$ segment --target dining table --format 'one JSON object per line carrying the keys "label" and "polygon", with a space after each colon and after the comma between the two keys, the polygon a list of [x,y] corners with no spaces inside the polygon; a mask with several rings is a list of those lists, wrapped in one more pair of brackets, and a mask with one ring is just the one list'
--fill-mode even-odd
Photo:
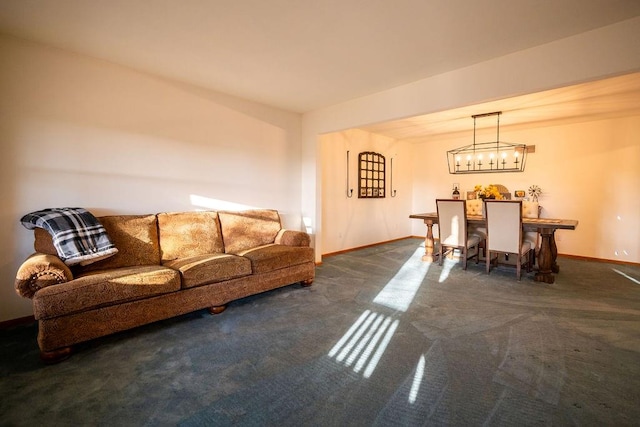
{"label": "dining table", "polygon": [[[523,217],[522,222],[524,231],[537,231],[541,237],[540,249],[537,256],[538,270],[535,275],[535,281],[552,284],[555,280],[554,273],[559,273],[560,269],[557,263],[557,248],[555,238],[555,233],[557,229],[571,230],[575,230],[578,224],[578,220],[566,219],[540,218],[527,218]],[[437,212],[411,214],[409,218],[423,220],[427,228],[425,240],[425,253],[422,258],[423,261],[432,262],[437,258],[438,254],[434,254],[434,248],[433,225],[438,223],[438,219]],[[467,215],[467,224],[481,227],[486,225],[486,219],[480,215]]]}

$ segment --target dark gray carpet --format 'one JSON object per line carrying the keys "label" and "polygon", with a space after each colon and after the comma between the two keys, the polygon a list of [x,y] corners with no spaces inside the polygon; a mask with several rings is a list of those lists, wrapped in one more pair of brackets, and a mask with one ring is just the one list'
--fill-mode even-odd
{"label": "dark gray carpet", "polygon": [[202,311],[79,345],[75,356],[54,366],[41,365],[35,340],[37,325],[28,325],[0,331],[0,425],[180,425],[184,426],[231,425],[325,426],[331,425],[638,425],[640,411],[640,267],[560,259],[561,272],[553,285],[535,283],[530,272],[518,283],[514,270],[503,266],[486,275],[483,264],[470,263],[467,272],[450,260],[443,267],[419,261],[424,249],[420,239],[408,239],[325,258],[313,287],[291,286],[231,303],[226,312],[214,317]]}

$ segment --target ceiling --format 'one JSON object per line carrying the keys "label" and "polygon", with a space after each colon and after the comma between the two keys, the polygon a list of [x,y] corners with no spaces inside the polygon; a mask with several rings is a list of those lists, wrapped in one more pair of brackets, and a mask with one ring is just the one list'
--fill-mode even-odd
{"label": "ceiling", "polygon": [[[632,18],[640,15],[640,0],[556,0],[552,1],[512,0],[178,0],[0,0],[0,33],[46,44],[120,64],[136,69],[295,112],[302,113],[370,94]],[[415,138],[416,129],[428,123],[433,132],[442,132],[459,120],[467,128],[472,125],[470,115],[480,112],[475,109],[459,110],[395,122],[384,128],[371,127],[372,131]],[[524,111],[531,101],[536,108],[550,108],[551,99],[569,96],[560,89],[531,100],[526,98],[512,100],[504,120],[519,114],[534,114]],[[608,103],[606,96],[596,102]],[[488,104],[480,113],[494,107]]]}
{"label": "ceiling", "polygon": [[[428,140],[434,136],[462,132],[472,136],[474,127],[473,115],[482,114],[500,111],[500,129],[509,128],[544,126],[594,120],[611,117],[620,117],[640,114],[640,73],[633,73],[606,79],[505,99],[440,112],[361,127],[365,131],[411,142],[417,142]],[[490,135],[495,140],[497,125],[497,115],[476,119],[476,129],[490,129],[483,134]]]}

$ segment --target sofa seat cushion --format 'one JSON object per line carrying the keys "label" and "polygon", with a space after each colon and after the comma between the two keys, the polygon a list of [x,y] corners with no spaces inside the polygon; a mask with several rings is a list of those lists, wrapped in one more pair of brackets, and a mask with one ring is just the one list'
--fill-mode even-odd
{"label": "sofa seat cushion", "polygon": [[309,247],[296,247],[274,244],[268,244],[244,251],[238,254],[247,258],[251,261],[252,270],[254,274],[264,273],[284,268],[309,262],[314,262],[314,250]]}
{"label": "sofa seat cushion", "polygon": [[250,275],[252,271],[251,264],[249,259],[233,255],[219,253],[217,254],[201,255],[164,262],[162,265],[179,271],[182,276],[182,288],[188,288],[228,280],[239,277]]}
{"label": "sofa seat cushion", "polygon": [[176,291],[180,289],[180,274],[175,270],[161,266],[136,266],[87,273],[71,281],[44,288],[36,292],[33,299],[34,313],[36,319],[50,318],[89,310]]}

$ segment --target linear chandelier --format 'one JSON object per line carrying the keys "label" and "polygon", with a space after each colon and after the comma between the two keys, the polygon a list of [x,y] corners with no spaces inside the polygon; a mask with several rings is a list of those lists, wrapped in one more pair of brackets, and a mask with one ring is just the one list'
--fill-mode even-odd
{"label": "linear chandelier", "polygon": [[[503,172],[523,172],[525,167],[527,151],[527,146],[524,144],[515,144],[499,141],[499,128],[501,111],[488,113],[480,114],[471,116],[474,120],[473,144],[447,151],[449,174],[456,174],[482,173]],[[497,116],[497,134],[495,142],[476,143],[476,119],[491,116]]]}

